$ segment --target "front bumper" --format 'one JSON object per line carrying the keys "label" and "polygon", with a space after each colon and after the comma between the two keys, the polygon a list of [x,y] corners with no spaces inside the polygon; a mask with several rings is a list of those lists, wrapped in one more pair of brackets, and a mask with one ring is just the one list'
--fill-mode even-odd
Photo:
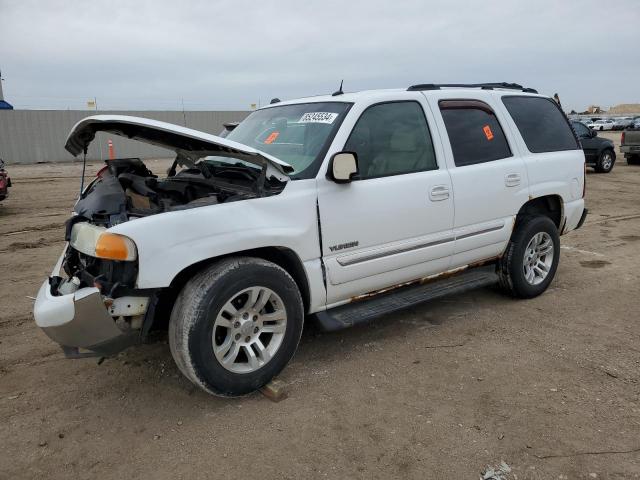
{"label": "front bumper", "polygon": [[[121,330],[108,312],[99,289],[92,287],[82,288],[73,293],[65,295],[53,295],[49,278],[42,285],[37,295],[34,307],[34,315],[36,323],[44,332],[48,336],[62,347],[66,355],[71,357],[84,355],[79,353],[80,348],[91,351],[93,355],[100,356],[112,355],[140,341],[140,333],[134,330],[129,332]],[[54,269],[52,276],[57,276],[64,257],[64,251]]]}

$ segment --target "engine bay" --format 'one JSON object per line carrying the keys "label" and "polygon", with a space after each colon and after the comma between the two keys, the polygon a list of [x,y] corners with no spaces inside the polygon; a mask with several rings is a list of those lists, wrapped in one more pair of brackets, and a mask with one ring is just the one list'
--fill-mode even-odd
{"label": "engine bay", "polygon": [[[101,226],[110,227],[132,219],[161,213],[274,195],[282,191],[287,182],[266,175],[266,167],[260,169],[242,162],[232,163],[227,159],[216,161],[215,157],[202,160],[196,163],[178,156],[169,170],[166,178],[161,179],[149,170],[139,158],[127,158],[105,160],[106,166],[99,171],[95,180],[89,184],[74,207],[76,221],[84,219]],[[181,165],[185,167],[176,173],[176,168]]]}

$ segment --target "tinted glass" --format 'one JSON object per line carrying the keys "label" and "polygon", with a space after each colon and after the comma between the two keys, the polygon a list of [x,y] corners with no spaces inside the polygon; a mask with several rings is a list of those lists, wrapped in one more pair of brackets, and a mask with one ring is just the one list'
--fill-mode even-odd
{"label": "tinted glass", "polygon": [[440,107],[449,138],[456,166],[464,166],[487,162],[506,158],[512,155],[503,131],[495,115],[488,105],[475,102],[456,101],[440,101]]}
{"label": "tinted glass", "polygon": [[555,102],[549,99],[537,97],[505,96],[502,100],[513,119],[523,138],[530,152],[535,153],[578,149],[579,145],[564,115],[560,110]]}
{"label": "tinted glass", "polygon": [[345,145],[344,150],[356,152],[358,158],[359,178],[363,179],[437,169],[432,140],[421,105],[415,102],[395,102],[376,105],[369,108],[361,115]]}
{"label": "tinted glass", "polygon": [[[226,138],[268,153],[288,163],[295,168],[293,178],[310,178],[316,174],[324,152],[334,136],[351,104],[336,102],[323,102],[270,107],[255,111],[230,132]],[[223,160],[223,157],[209,157],[210,160]]]}
{"label": "tinted glass", "polygon": [[584,125],[580,122],[572,122],[572,125],[576,133],[579,137],[586,137],[590,135],[590,131],[589,128]]}

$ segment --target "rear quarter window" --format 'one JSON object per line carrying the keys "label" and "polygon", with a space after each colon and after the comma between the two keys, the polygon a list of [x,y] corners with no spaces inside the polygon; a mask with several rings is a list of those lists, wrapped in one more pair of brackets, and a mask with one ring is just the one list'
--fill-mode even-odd
{"label": "rear quarter window", "polygon": [[529,151],[533,153],[539,153],[579,149],[578,141],[566,118],[556,103],[549,99],[540,97],[508,96],[503,96],[502,101],[513,119]]}

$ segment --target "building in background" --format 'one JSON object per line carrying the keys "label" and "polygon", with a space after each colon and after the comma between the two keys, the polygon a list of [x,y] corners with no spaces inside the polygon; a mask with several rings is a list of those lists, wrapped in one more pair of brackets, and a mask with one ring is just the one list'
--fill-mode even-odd
{"label": "building in background", "polygon": [[636,103],[637,104],[620,104],[610,108],[608,113],[617,114],[640,114],[640,104]]}

